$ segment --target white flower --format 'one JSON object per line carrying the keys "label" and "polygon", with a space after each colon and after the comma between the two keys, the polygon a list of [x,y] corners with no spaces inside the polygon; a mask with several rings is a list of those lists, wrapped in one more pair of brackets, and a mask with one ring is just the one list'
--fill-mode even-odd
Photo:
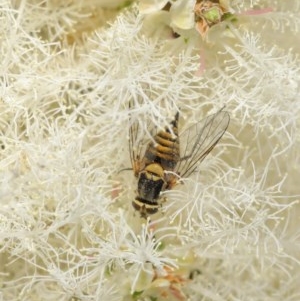
{"label": "white flower", "polygon": [[162,9],[168,4],[169,0],[143,0],[139,2],[139,9],[142,14],[147,14],[152,13],[158,11]]}
{"label": "white flower", "polygon": [[[159,300],[298,300],[300,267],[299,226],[300,105],[299,98],[300,66],[299,46],[295,44],[300,33],[299,0],[281,1],[232,1],[234,10],[238,12],[236,22],[217,22],[220,16],[219,8],[202,12],[201,18],[209,25],[209,38],[214,38],[214,44],[201,39],[193,28],[186,30],[191,36],[165,39],[164,28],[171,25],[189,28],[189,2],[172,1],[170,11],[161,11],[162,6],[156,6],[155,11],[167,17],[164,22],[151,24],[163,30],[154,30],[139,13],[137,7],[113,9],[101,8],[107,1],[88,0],[84,1],[2,1],[0,6],[1,66],[0,89],[0,271],[1,288],[0,300],[63,300],[140,301]],[[141,219],[132,207],[137,188],[137,182],[130,167],[128,132],[130,120],[138,121],[140,137],[149,136],[150,128],[162,128],[169,124],[176,111],[180,112],[179,131],[182,139],[185,129],[224,106],[231,118],[228,130],[210,155],[196,167],[200,169],[174,188],[161,193],[159,212],[148,220]],[[261,13],[249,11],[251,4],[261,5]]]}
{"label": "white flower", "polygon": [[161,10],[168,11],[170,16],[170,22],[169,26],[172,27],[175,32],[185,30],[189,30],[195,27],[204,38],[207,32],[210,27],[221,22],[223,18],[224,14],[229,12],[229,5],[227,0],[221,0],[218,2],[206,0],[199,1],[193,0],[162,1],[148,0],[141,0],[139,6],[140,12],[147,15],[156,13]]}
{"label": "white flower", "polygon": [[[194,9],[196,2],[195,0],[186,0],[178,1],[172,1],[170,5],[171,6],[166,9],[170,11],[169,12],[171,17],[171,22],[170,26],[174,28],[189,29],[193,28],[194,24]],[[149,14],[154,13],[162,9],[167,6],[169,1],[144,0],[146,1],[140,1],[139,9],[142,14]]]}

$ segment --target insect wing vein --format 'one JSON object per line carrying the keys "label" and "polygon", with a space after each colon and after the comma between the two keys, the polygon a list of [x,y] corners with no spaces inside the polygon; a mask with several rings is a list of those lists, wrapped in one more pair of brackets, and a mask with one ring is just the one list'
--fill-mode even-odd
{"label": "insect wing vein", "polygon": [[181,134],[180,133],[179,139],[180,143],[184,148],[181,153],[182,155],[180,160],[176,168],[176,173],[182,177],[187,177],[194,172],[197,167],[197,163],[201,163],[204,159],[211,151],[221,138],[225,132],[228,126],[230,118],[228,112],[220,111],[203,119],[190,127]]}
{"label": "insect wing vein", "polygon": [[[151,139],[147,134],[142,132],[138,119],[134,120],[133,122],[131,118],[130,117],[129,134],[129,149],[131,164],[134,171],[135,176],[137,177],[139,172],[143,169],[143,161],[145,152],[148,144]],[[151,134],[154,130],[154,128],[149,121],[145,127],[145,128],[149,130]]]}

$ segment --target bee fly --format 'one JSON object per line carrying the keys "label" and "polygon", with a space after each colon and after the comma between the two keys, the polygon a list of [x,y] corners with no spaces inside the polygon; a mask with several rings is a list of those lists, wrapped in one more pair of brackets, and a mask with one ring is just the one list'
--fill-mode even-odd
{"label": "bee fly", "polygon": [[[228,126],[230,118],[227,112],[221,110],[216,113],[207,117],[190,127],[182,133],[178,135],[178,126],[179,112],[176,113],[174,119],[169,126],[155,134],[152,141],[145,143],[144,139],[140,139],[138,122],[131,124],[130,129],[129,148],[131,161],[135,176],[138,178],[138,182],[137,195],[132,204],[135,209],[140,212],[141,217],[145,218],[149,215],[156,213],[160,207],[159,200],[161,191],[171,189],[177,184],[179,177],[187,177],[194,172],[200,162],[207,156],[222,137]],[[182,145],[182,150],[179,149]],[[144,153],[143,157],[140,156]]]}

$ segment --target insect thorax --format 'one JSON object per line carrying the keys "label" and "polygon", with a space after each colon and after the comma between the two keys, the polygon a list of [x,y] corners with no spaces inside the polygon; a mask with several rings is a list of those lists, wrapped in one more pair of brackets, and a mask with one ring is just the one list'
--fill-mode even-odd
{"label": "insect thorax", "polygon": [[146,169],[139,174],[138,185],[138,195],[140,199],[147,201],[151,203],[155,202],[159,197],[161,191],[165,185],[165,181],[163,177],[163,174],[161,175],[151,171],[151,166],[154,171],[159,165],[154,163],[147,166]]}

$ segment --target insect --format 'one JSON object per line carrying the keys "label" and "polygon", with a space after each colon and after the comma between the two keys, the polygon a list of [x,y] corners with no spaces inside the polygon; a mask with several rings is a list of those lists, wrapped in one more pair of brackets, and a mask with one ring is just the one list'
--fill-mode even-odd
{"label": "insect", "polygon": [[178,128],[179,112],[176,113],[174,118],[169,126],[153,135],[153,139],[147,143],[140,132],[138,122],[133,122],[130,127],[129,134],[129,147],[131,163],[134,171],[134,175],[138,178],[137,194],[132,203],[134,209],[140,212],[141,217],[146,218],[148,216],[157,212],[160,206],[159,201],[161,192],[173,188],[181,177],[187,177],[193,173],[197,168],[198,164],[207,156],[222,137],[228,126],[230,119],[228,112],[220,110],[216,113],[207,117],[191,126],[178,135]]}

